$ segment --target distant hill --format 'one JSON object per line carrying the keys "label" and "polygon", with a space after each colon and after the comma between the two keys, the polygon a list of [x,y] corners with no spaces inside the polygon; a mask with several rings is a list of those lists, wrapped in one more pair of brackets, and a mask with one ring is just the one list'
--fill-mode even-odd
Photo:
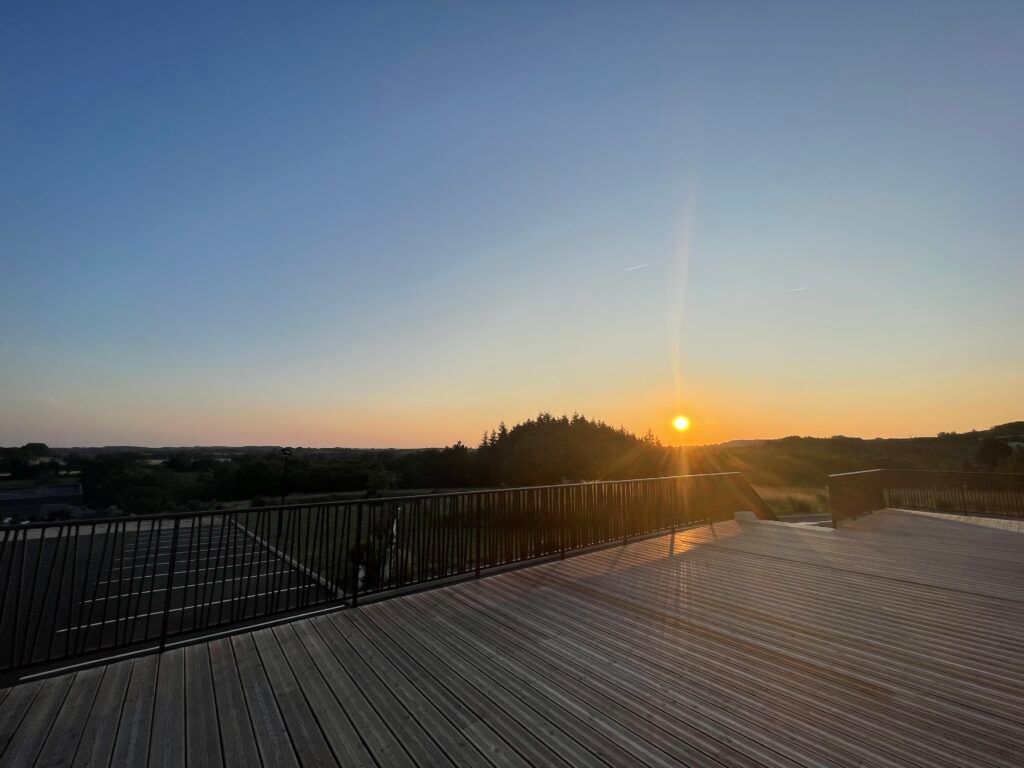
{"label": "distant hill", "polygon": [[791,437],[767,440],[737,440],[722,444],[681,448],[663,446],[649,433],[643,437],[578,414],[557,417],[543,412],[534,418],[508,428],[503,424],[485,434],[475,449],[460,443],[444,448],[405,449],[295,448],[286,475],[279,446],[163,448],[111,446],[100,448],[52,449],[40,442],[0,450],[0,486],[53,483],[72,477],[81,480],[86,504],[101,511],[112,507],[132,513],[208,508],[221,503],[269,502],[283,494],[387,494],[395,491],[516,486],[740,470],[780,510],[822,509],[828,474],[877,468],[945,469],[1024,472],[1024,421],[1011,422],[983,430],[915,438]]}
{"label": "distant hill", "polygon": [[933,437],[893,438],[861,438],[842,436],[823,438],[794,436],[765,441],[737,441],[716,446],[705,446],[687,449],[691,467],[698,471],[725,470],[741,470],[754,484],[824,486],[829,474],[877,468],[912,469],[945,469],[991,471],[1024,471],[1024,450],[1014,445],[1024,433],[1024,422],[1011,422],[986,429],[962,433],[946,432]]}

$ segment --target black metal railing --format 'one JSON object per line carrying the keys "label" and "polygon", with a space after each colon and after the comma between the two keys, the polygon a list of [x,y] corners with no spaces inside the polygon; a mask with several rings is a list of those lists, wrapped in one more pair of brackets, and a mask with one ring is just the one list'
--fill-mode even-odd
{"label": "black metal railing", "polygon": [[877,469],[828,476],[830,507],[834,526],[881,508],[903,508],[936,511],[987,514],[1011,517],[1024,517],[1024,474],[951,471]]}
{"label": "black metal railing", "polygon": [[170,639],[338,603],[357,604],[361,597],[447,578],[476,575],[487,570],[696,523],[729,517],[741,509],[771,517],[763,502],[738,473],[717,474],[467,492],[383,499],[11,526],[0,529],[0,672],[137,645],[162,646]]}

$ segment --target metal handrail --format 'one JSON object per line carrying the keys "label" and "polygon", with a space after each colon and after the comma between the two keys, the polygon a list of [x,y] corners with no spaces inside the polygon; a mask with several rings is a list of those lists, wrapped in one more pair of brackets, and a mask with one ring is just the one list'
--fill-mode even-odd
{"label": "metal handrail", "polygon": [[[1024,474],[947,470],[917,470],[873,469],[832,475],[828,479],[829,503],[834,528],[873,511],[893,505],[936,510],[997,514],[1024,518]],[[1005,498],[993,498],[990,494],[1004,494]]]}
{"label": "metal handrail", "polygon": [[730,516],[743,508],[770,518],[768,508],[739,473],[719,473],[366,499],[6,526],[0,530],[0,672],[101,652],[145,645],[163,647],[170,638],[244,625],[254,620],[333,605],[356,605],[363,596],[454,578],[471,578],[494,569],[595,546],[626,542],[633,537]]}
{"label": "metal handrail", "polygon": [[125,521],[146,522],[155,520],[172,521],[177,518],[184,518],[243,512],[256,512],[286,510],[328,505],[353,505],[361,503],[396,502],[445,497],[597,485],[612,485],[687,478],[737,476],[742,478],[742,472],[726,472],[690,474],[615,480],[602,480],[529,486],[495,487],[430,493],[356,499],[312,501],[249,507],[237,507],[220,509],[190,510],[136,515],[126,514],[114,516],[85,518],[73,520],[46,521],[0,524],[0,532],[11,529],[39,529],[77,523],[92,524],[120,523]]}

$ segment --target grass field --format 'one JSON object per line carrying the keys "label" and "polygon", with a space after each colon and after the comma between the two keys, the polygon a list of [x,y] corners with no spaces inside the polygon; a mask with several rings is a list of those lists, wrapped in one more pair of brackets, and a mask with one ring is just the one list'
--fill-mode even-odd
{"label": "grass field", "polygon": [[755,490],[759,493],[766,503],[778,516],[783,517],[792,515],[821,514],[828,513],[828,498],[827,491],[824,487],[808,486],[760,486],[754,485]]}

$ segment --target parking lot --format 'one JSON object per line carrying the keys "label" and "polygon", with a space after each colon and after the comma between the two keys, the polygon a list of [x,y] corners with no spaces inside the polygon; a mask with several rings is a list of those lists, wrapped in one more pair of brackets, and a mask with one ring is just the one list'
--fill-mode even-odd
{"label": "parking lot", "polygon": [[177,527],[168,521],[129,521],[59,530],[54,528],[5,533],[0,561],[0,584],[5,591],[0,615],[0,666],[16,665],[29,659],[50,658],[194,631],[312,605],[335,596],[336,590],[286,553],[278,551],[229,514],[188,520]]}

